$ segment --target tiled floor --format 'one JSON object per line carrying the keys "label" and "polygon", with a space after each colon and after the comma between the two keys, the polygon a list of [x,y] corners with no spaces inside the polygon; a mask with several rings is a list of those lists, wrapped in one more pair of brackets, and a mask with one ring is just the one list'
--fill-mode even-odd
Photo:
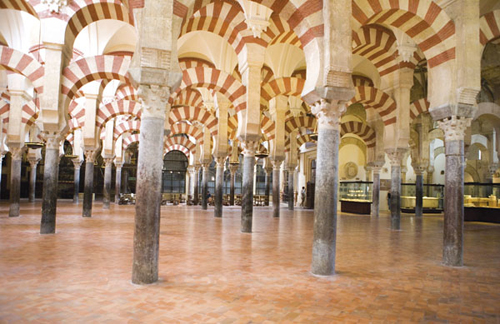
{"label": "tiled floor", "polygon": [[130,283],[131,272],[134,206],[112,206],[111,211],[103,211],[99,203],[95,204],[92,219],[81,218],[81,207],[68,202],[58,202],[57,235],[39,236],[40,202],[34,204],[22,203],[21,218],[9,219],[7,202],[0,203],[0,323],[35,323],[125,323],[154,322],[224,323],[301,322],[321,323],[342,322],[479,322],[500,323],[500,226],[467,222],[465,238],[465,268],[448,268],[441,265],[442,223],[440,216],[425,216],[423,220],[404,215],[402,222],[402,231],[391,231],[388,216],[376,219],[365,216],[343,215],[339,217],[337,275],[329,278],[314,277],[309,272],[311,255],[313,212],[302,210],[291,212],[283,208],[281,219],[272,219],[270,208],[255,208],[253,234],[240,234],[239,207],[224,208],[224,219],[214,219],[212,209],[203,212],[199,207],[172,206],[162,207],[160,255],[160,283],[148,286],[135,286]]}

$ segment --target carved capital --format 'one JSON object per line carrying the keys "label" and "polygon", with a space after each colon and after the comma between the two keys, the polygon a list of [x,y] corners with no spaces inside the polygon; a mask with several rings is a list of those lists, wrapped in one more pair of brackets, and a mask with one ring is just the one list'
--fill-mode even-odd
{"label": "carved capital", "polygon": [[258,146],[258,142],[256,141],[242,141],[243,150],[243,154],[246,158],[248,156],[253,157],[255,156],[256,150]]}
{"label": "carved capital", "polygon": [[44,136],[46,140],[46,149],[48,149],[59,150],[60,142],[60,137],[52,134],[44,134]]}
{"label": "carved capital", "polygon": [[12,161],[13,160],[17,161],[22,160],[22,159],[25,149],[24,147],[18,148],[20,147],[13,147],[11,148],[10,149]]}
{"label": "carved capital", "polygon": [[442,129],[445,135],[445,141],[460,141],[458,140],[464,141],[465,131],[471,124],[472,118],[468,118],[453,116],[450,118],[446,118],[442,120],[437,122],[440,129]]}
{"label": "carved capital", "polygon": [[105,165],[105,167],[112,167],[113,162],[113,158],[106,158],[104,159]]}
{"label": "carved capital", "polygon": [[276,159],[271,159],[272,167],[273,165],[273,170],[279,170],[281,167],[281,165],[283,161],[283,159],[278,159],[274,158]]}
{"label": "carved capital", "polygon": [[421,175],[426,171],[428,167],[427,164],[419,163],[415,164],[412,164],[413,170],[414,168],[414,173],[417,175]]}
{"label": "carved capital", "polygon": [[226,159],[226,157],[216,157],[215,159],[217,166],[218,167],[222,166],[223,167],[225,163]]}
{"label": "carved capital", "polygon": [[232,175],[236,173],[239,168],[239,164],[235,163],[231,163],[229,166],[230,173],[232,174]]}
{"label": "carved capital", "polygon": [[68,4],[68,0],[41,0],[41,3],[47,7],[50,12],[55,13],[59,13],[63,7],[67,6]]}
{"label": "carved capital", "polygon": [[393,149],[386,151],[386,152],[390,160],[391,167],[392,166],[400,166],[406,150],[402,149]]}
{"label": "carved capital", "polygon": [[73,163],[75,169],[80,169],[81,166],[83,162],[84,161],[79,159],[81,158],[74,158],[76,159],[72,159],[72,163]]}
{"label": "carved capital", "polygon": [[342,115],[346,109],[345,102],[338,101],[334,103],[331,103],[324,99],[321,100],[312,105],[311,108],[312,113],[317,117],[318,123],[318,128],[329,129],[339,129],[340,121]]}
{"label": "carved capital", "polygon": [[211,162],[207,162],[209,163],[202,163],[202,167],[204,171],[209,169]]}
{"label": "carved capital", "polygon": [[37,168],[36,167],[37,165],[41,159],[37,158],[29,158],[28,161],[30,164],[31,169]]}
{"label": "carved capital", "polygon": [[492,163],[488,168],[488,170],[490,178],[493,178],[496,172],[499,167],[499,164],[495,163]]}
{"label": "carved capital", "polygon": [[117,170],[117,171],[122,169],[122,168],[124,164],[124,162],[122,161],[115,161],[114,163]]}
{"label": "carved capital", "polygon": [[187,170],[191,176],[195,175],[198,170],[197,171],[196,167],[192,166],[188,166]]}
{"label": "carved capital", "polygon": [[379,174],[384,164],[384,162],[380,161],[376,161],[374,162],[370,162],[368,165],[371,169],[374,175],[375,174]]}
{"label": "carved capital", "polygon": [[96,153],[95,155],[96,151],[94,150],[85,150],[84,153],[86,159],[86,163],[95,163]]}
{"label": "carved capital", "polygon": [[164,119],[170,93],[169,87],[160,86],[156,85],[140,85],[137,93],[143,110],[143,117],[147,117],[158,118]]}

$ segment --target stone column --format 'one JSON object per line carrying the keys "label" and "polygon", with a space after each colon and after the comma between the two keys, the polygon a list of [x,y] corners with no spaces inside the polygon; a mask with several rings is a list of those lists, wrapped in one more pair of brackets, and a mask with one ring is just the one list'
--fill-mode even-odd
{"label": "stone column", "polygon": [[271,180],[273,168],[266,165],[265,171],[266,175],[265,182],[265,203],[264,201],[265,206],[269,206],[269,200]]}
{"label": "stone column", "polygon": [[18,217],[20,214],[20,201],[21,179],[21,166],[24,148],[20,147],[10,147],[11,157],[11,177],[10,196],[10,200],[9,217]]}
{"label": "stone column", "polygon": [[230,175],[230,202],[229,202],[231,206],[234,206],[235,202],[235,175],[239,167],[239,164],[234,163],[229,165]]}
{"label": "stone column", "polygon": [[95,151],[93,150],[85,150],[85,172],[84,195],[83,210],[82,217],[91,217],[93,200],[93,187],[94,173]]}
{"label": "stone column", "polygon": [[446,161],[445,178],[445,197],[444,220],[443,264],[450,266],[463,266],[463,247],[464,213],[463,197],[464,185],[464,136],[466,128],[470,126],[471,118],[462,118],[454,116],[438,122],[439,127],[444,131],[445,137],[445,157]]}
{"label": "stone column", "polygon": [[314,234],[312,256],[312,273],[318,275],[331,275],[335,273],[336,240],[338,187],[338,156],[340,140],[340,119],[342,114],[345,110],[345,104],[337,101],[331,103],[323,99],[321,101],[312,106],[312,112],[316,115],[318,128],[317,157],[314,218]]}
{"label": "stone column", "polygon": [[273,168],[273,217],[280,217],[280,175],[281,171],[280,169],[282,162],[282,160],[278,159],[274,159],[272,160]]}
{"label": "stone column", "polygon": [[[2,167],[4,155],[5,153],[2,151],[0,151],[0,190],[1,190],[1,181]],[[0,195],[1,195],[1,191],[0,191]]]}
{"label": "stone column", "polygon": [[203,163],[202,166],[203,171],[202,174],[202,209],[207,211],[208,207],[208,199],[207,201],[208,187],[209,169],[210,163]]}
{"label": "stone column", "polygon": [[58,182],[59,141],[59,138],[52,134],[48,134],[45,136],[47,140],[45,150],[44,175],[44,180],[42,200],[42,216],[41,221],[40,234],[54,234],[56,227],[56,212],[57,204]]}
{"label": "stone column", "polygon": [[392,149],[387,151],[388,156],[390,160],[391,166],[391,187],[390,191],[391,195],[390,203],[391,219],[391,230],[400,230],[401,210],[401,163],[404,153],[404,149]]}
{"label": "stone column", "polygon": [[103,199],[103,209],[109,209],[110,207],[111,193],[111,187],[112,169],[113,159],[111,158],[106,158],[107,159],[104,159],[105,164],[104,185],[103,192],[104,196]]}
{"label": "stone column", "polygon": [[295,166],[289,166],[288,169],[288,191],[289,195],[288,200],[288,209],[290,210],[294,210],[294,180]]}
{"label": "stone column", "polygon": [[253,211],[253,180],[254,176],[255,156],[257,142],[253,141],[243,141],[242,144],[244,149],[243,152],[244,159],[243,166],[242,195],[241,222],[241,232],[246,233],[252,233]]}
{"label": "stone column", "polygon": [[226,157],[216,157],[216,175],[215,190],[214,213],[214,217],[222,217],[223,207],[223,197],[224,175],[224,168]]}
{"label": "stone column", "polygon": [[120,199],[121,189],[122,176],[122,172],[123,162],[115,162],[116,171],[115,182],[115,204],[118,204]]}
{"label": "stone column", "polygon": [[79,159],[81,158],[77,158],[72,160],[74,167],[74,191],[73,202],[76,204],[80,203],[79,202],[79,197],[80,179],[80,175],[81,165],[84,161]]}
{"label": "stone column", "polygon": [[31,203],[35,202],[36,182],[37,164],[38,166],[39,159],[31,159],[29,160],[31,171],[30,169],[30,174],[29,193],[29,202],[31,202]]}
{"label": "stone column", "polygon": [[382,166],[383,165],[375,165],[371,167],[372,169],[373,175],[372,196],[371,215],[377,217],[379,217],[380,203],[380,173]]}
{"label": "stone column", "polygon": [[416,177],[416,199],[415,212],[415,216],[419,217],[423,216],[423,203],[424,187],[423,174],[426,168],[426,166],[420,165],[413,165],[414,170]]}
{"label": "stone column", "polygon": [[370,165],[365,165],[364,169],[365,171],[365,178],[367,182],[369,182],[373,179],[371,179],[372,171],[372,166]]}
{"label": "stone column", "polygon": [[140,84],[138,92],[139,100],[143,108],[140,131],[139,146],[139,152],[137,170],[136,201],[132,282],[136,284],[148,284],[158,281],[159,233],[160,225],[162,172],[163,166],[163,144],[166,110],[171,89],[155,85]]}
{"label": "stone column", "polygon": [[194,181],[193,193],[194,197],[193,199],[194,205],[198,205],[199,203],[199,176],[200,166],[196,165],[193,167],[195,168]]}

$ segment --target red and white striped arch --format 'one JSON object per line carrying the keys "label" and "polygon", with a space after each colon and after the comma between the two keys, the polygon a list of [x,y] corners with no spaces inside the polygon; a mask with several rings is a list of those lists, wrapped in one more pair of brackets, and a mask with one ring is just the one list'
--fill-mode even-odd
{"label": "red and white striped arch", "polygon": [[170,109],[169,121],[170,125],[183,121],[189,121],[191,122],[196,121],[203,125],[207,127],[212,135],[216,135],[218,130],[217,129],[217,124],[218,120],[214,115],[205,109],[189,106],[184,106],[180,107]]}
{"label": "red and white striped arch", "polygon": [[80,105],[73,99],[70,104],[68,108],[68,112],[70,117],[71,117],[71,123],[70,128],[73,129],[80,128],[84,126],[85,122],[85,107],[82,105]]}
{"label": "red and white striped arch", "polygon": [[172,106],[189,106],[202,108],[203,106],[203,99],[199,91],[195,90],[191,88],[187,88],[179,92],[175,98],[171,97],[169,99]]}
{"label": "red and white striped arch", "polygon": [[116,92],[116,99],[119,100],[125,100],[138,101],[137,90],[130,85],[128,84],[123,84],[118,87],[118,88]]}
{"label": "red and white striped arch", "polygon": [[261,122],[261,132],[266,136],[267,140],[271,140],[275,138],[275,123],[265,115],[262,115]]}
{"label": "red and white striped arch", "polygon": [[396,39],[392,31],[381,26],[375,25],[368,26],[364,26],[356,32],[353,31],[353,53],[361,56],[367,59],[373,63],[381,75],[387,74],[387,72],[396,62],[395,60],[397,56]]}
{"label": "red and white striped arch", "polygon": [[299,39],[293,30],[291,30],[287,22],[280,18],[280,16],[274,13],[270,16],[270,25],[267,30],[262,34],[266,35],[270,40],[268,42],[269,45],[280,44],[287,44],[301,48],[303,47]]}
{"label": "red and white striped arch", "polygon": [[500,10],[495,10],[483,15],[480,19],[480,43],[484,46],[489,42],[500,38]]}
{"label": "red and white striped arch", "polygon": [[372,87],[361,86],[355,88],[356,92],[355,97],[350,100],[347,104],[348,106],[357,103],[361,103],[367,109],[371,108],[377,111],[386,126],[395,123],[397,119],[396,114],[396,108],[397,106],[394,100],[388,95],[384,92],[376,88]]}
{"label": "red and white striped arch", "polygon": [[316,128],[316,118],[311,116],[305,116],[295,117],[291,117],[286,120],[285,123],[285,131],[286,133],[290,133],[298,128],[299,130],[303,128],[312,131]]}
{"label": "red and white striped arch", "polygon": [[130,57],[107,55],[100,55],[96,56],[90,57],[80,59],[72,63],[63,70],[62,93],[67,96],[65,107],[69,106],[69,101],[74,97],[76,92],[84,85],[92,81],[104,79],[109,80],[113,79],[128,83],[127,73],[131,59]]}
{"label": "red and white striped arch", "polygon": [[31,81],[34,87],[36,92],[40,94],[43,92],[43,84],[44,68],[39,62],[29,55],[14,49],[4,46],[0,46],[0,66],[2,66],[8,70],[21,74]]}
{"label": "red and white striped arch", "polygon": [[410,119],[412,120],[418,117],[421,113],[426,112],[429,110],[430,104],[425,97],[415,101],[410,105]]}
{"label": "red and white striped arch", "polygon": [[185,69],[200,67],[215,68],[215,65],[211,62],[202,59],[196,58],[186,57],[188,58],[179,58],[179,65],[181,70],[187,70]]}
{"label": "red and white striped arch", "polygon": [[[297,144],[297,148],[299,148],[304,144],[310,142],[314,142],[316,141],[311,138],[310,134],[299,134],[296,138]],[[283,151],[288,152],[290,149],[290,137],[289,135],[286,139],[285,144],[285,150]]]}
{"label": "red and white striped arch", "polygon": [[220,70],[200,67],[193,68],[183,71],[183,78],[180,86],[172,96],[174,100],[178,93],[187,88],[191,88],[202,87],[217,91],[225,95],[231,102],[235,108],[236,112],[246,109],[245,95],[246,91],[246,87],[232,76]]}
{"label": "red and white striped arch", "polygon": [[133,18],[127,7],[119,0],[77,0],[75,1],[71,1],[68,7],[68,22],[65,34],[65,44],[66,44],[72,47],[75,40],[78,35],[85,27],[94,22],[101,20],[108,19],[120,21],[133,25]]}
{"label": "red and white striped arch", "polygon": [[190,150],[185,147],[181,145],[177,144],[173,144],[175,145],[171,145],[165,148],[165,154],[170,152],[173,151],[178,151],[182,152],[189,160],[189,156]]}
{"label": "red and white striped arch", "polygon": [[0,9],[9,9],[22,11],[27,13],[37,18],[39,18],[37,13],[29,1],[17,0],[3,0],[1,1],[0,2]]}
{"label": "red and white striped arch", "polygon": [[[130,121],[125,121],[115,125],[115,127],[113,135],[113,140],[115,141],[122,135],[127,132],[131,133],[134,132],[140,132],[141,121],[139,120],[134,120]],[[105,140],[105,128],[103,128],[100,135],[101,140]]]}
{"label": "red and white striped arch", "polygon": [[238,125],[238,116],[237,114],[233,114],[235,115],[229,117],[228,120],[228,138],[231,139],[235,139],[236,137]]}
{"label": "red and white striped arch", "polygon": [[203,138],[203,133],[201,129],[197,127],[184,122],[179,122],[172,125],[171,124],[171,129],[170,136],[175,135],[182,134],[186,134],[192,136],[197,141],[201,140],[202,136]]}
{"label": "red and white striped arch", "polygon": [[368,148],[375,147],[376,143],[376,134],[370,126],[364,123],[355,121],[349,121],[341,124],[340,135],[341,137],[347,134],[354,134],[360,137],[365,143]]}
{"label": "red and white striped arch", "polygon": [[353,83],[355,87],[362,86],[374,87],[373,81],[369,78],[364,76],[358,75],[352,75],[352,77]]}
{"label": "red and white striped arch", "polygon": [[133,134],[123,139],[123,148],[126,150],[130,145],[134,143],[139,142],[139,140],[140,134]]}
{"label": "red and white striped arch", "polygon": [[140,104],[134,101],[124,100],[118,100],[107,104],[100,107],[97,112],[96,123],[96,128],[101,128],[106,122],[115,117],[121,115],[130,115],[135,117],[140,118],[142,114],[142,108]]}
{"label": "red and white striped arch", "polygon": [[271,99],[279,95],[295,96],[300,97],[302,91],[306,80],[298,78],[292,77],[284,77],[282,78],[274,79],[269,82],[262,85],[261,90],[261,106],[267,107]]}
{"label": "red and white striped arch", "polygon": [[[29,127],[33,125],[38,117],[39,111],[37,107],[37,103],[33,100],[30,100],[23,106],[21,114],[21,123]],[[7,134],[7,127],[9,120],[10,104],[6,101],[2,99],[0,102],[0,118],[3,122],[3,128],[4,126],[3,132]]]}
{"label": "red and white striped arch", "polygon": [[169,136],[166,140],[164,146],[164,147],[168,147],[172,145],[180,145],[185,147],[190,151],[195,153],[196,147],[197,146],[193,143],[187,138],[183,136]]}
{"label": "red and white striped arch", "polygon": [[430,0],[397,1],[377,0],[353,0],[352,5],[354,29],[356,32],[361,26],[370,24],[389,25],[400,29],[413,39],[424,53],[428,61],[430,69],[445,62],[455,59],[455,24],[441,8],[434,2]]}

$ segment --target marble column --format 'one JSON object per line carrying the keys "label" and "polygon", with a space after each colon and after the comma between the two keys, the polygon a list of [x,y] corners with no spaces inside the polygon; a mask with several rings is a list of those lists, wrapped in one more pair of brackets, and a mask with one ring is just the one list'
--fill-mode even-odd
{"label": "marble column", "polygon": [[265,199],[264,204],[265,206],[269,206],[269,201],[271,181],[272,173],[273,169],[266,166],[265,170],[264,168],[266,174],[265,183]]}
{"label": "marble column", "polygon": [[390,191],[391,195],[390,203],[391,219],[391,230],[400,230],[401,212],[401,163],[404,153],[404,149],[392,149],[387,151],[390,160],[391,166],[391,187]]}
{"label": "marble column", "polygon": [[379,217],[380,203],[380,173],[382,166],[372,166],[373,177],[372,194],[372,196],[371,215],[375,217]]}
{"label": "marble column", "polygon": [[244,147],[243,154],[244,158],[243,163],[242,195],[241,218],[241,232],[246,233],[252,233],[253,211],[253,190],[254,192],[253,183],[254,177],[255,155],[257,143],[253,141],[246,141],[241,143]]}
{"label": "marble column", "polygon": [[95,151],[93,150],[85,150],[85,170],[84,195],[83,210],[82,217],[91,217],[93,200],[93,187],[94,173]]}
{"label": "marble column", "polygon": [[223,209],[223,198],[224,176],[224,169],[226,157],[217,157],[216,160],[216,173],[215,190],[214,213],[214,217],[222,217]]}
{"label": "marble column", "polygon": [[294,210],[294,180],[295,166],[289,166],[288,169],[288,209],[290,210]]}
{"label": "marble column", "polygon": [[239,164],[234,163],[229,165],[230,175],[230,200],[229,204],[232,206],[234,206],[235,202],[235,175],[239,167]]}
{"label": "marble column", "polygon": [[115,182],[115,204],[118,204],[120,200],[121,188],[122,176],[122,172],[123,162],[115,162],[116,171]]}
{"label": "marble column", "polygon": [[316,275],[331,275],[335,273],[336,242],[338,186],[338,158],[340,139],[340,119],[342,114],[345,110],[345,104],[335,101],[333,104],[325,100],[322,100],[311,107],[312,112],[316,115],[318,128],[317,157],[314,218],[314,233],[312,255],[312,273]]}
{"label": "marble column", "polygon": [[194,183],[193,192],[194,197],[193,198],[194,205],[199,205],[199,176],[200,166],[195,165]]}
{"label": "marble column", "polygon": [[129,176],[129,171],[126,167],[126,169],[122,170],[123,174],[122,185],[123,193],[126,194],[130,193],[129,190],[128,184]]}
{"label": "marble column", "polygon": [[104,159],[105,165],[104,183],[103,198],[103,209],[110,209],[111,193],[111,189],[112,169],[113,159],[111,158],[106,158]]}
{"label": "marble column", "polygon": [[0,197],[1,195],[1,185],[2,171],[2,167],[4,155],[4,154],[3,150],[1,153],[0,151]]}
{"label": "marble column", "polygon": [[42,199],[42,216],[41,221],[40,234],[54,234],[56,227],[56,217],[57,203],[58,183],[59,139],[53,135],[46,135],[47,140],[45,150],[44,173],[44,179]]}
{"label": "marble column", "polygon": [[278,159],[274,159],[272,160],[273,168],[273,173],[272,171],[273,179],[273,217],[280,217],[280,175],[281,171],[280,169],[282,162],[283,161]]}
{"label": "marble column", "polygon": [[21,179],[21,166],[24,149],[23,147],[10,147],[11,157],[11,177],[10,196],[10,200],[9,217],[16,217],[20,216],[20,201]]}
{"label": "marble column", "polygon": [[415,165],[413,166],[416,177],[416,197],[415,212],[415,216],[419,217],[423,216],[423,205],[424,187],[423,174],[426,168],[426,166]]}
{"label": "marble column", "polygon": [[210,163],[203,163],[202,166],[203,171],[202,174],[202,209],[207,211],[208,207],[208,201],[207,197],[208,191],[208,187],[209,169]]}
{"label": "marble column", "polygon": [[80,203],[79,202],[79,197],[80,179],[80,175],[81,167],[83,160],[80,160],[80,158],[77,158],[72,160],[74,167],[74,189],[73,202],[76,204]]}
{"label": "marble column", "polygon": [[450,266],[463,266],[463,243],[464,221],[464,207],[463,202],[464,198],[463,194],[464,190],[464,138],[465,130],[470,126],[471,118],[462,118],[453,116],[438,122],[439,127],[444,130],[445,138],[445,157],[446,161],[445,172],[445,196],[444,219],[443,264]]}
{"label": "marble column", "polygon": [[138,91],[143,113],[141,120],[138,154],[135,218],[134,245],[133,261],[132,282],[136,284],[149,284],[158,281],[159,236],[161,213],[161,208],[162,193],[161,195],[163,160],[163,143],[167,102],[170,94],[169,88],[155,85],[145,85],[141,84]]}
{"label": "marble column", "polygon": [[29,193],[29,202],[33,203],[34,201],[35,203],[36,183],[37,167],[39,160],[40,159],[30,159],[29,161],[31,170],[30,171]]}

